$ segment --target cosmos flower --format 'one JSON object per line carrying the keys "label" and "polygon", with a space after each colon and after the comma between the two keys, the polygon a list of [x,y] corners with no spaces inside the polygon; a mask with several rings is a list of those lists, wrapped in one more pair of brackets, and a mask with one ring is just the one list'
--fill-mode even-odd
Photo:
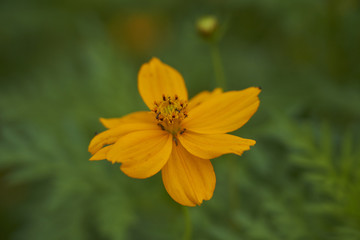
{"label": "cosmos flower", "polygon": [[108,130],[95,136],[90,143],[89,152],[93,155],[89,160],[101,160],[105,159],[114,163],[121,163],[120,169],[129,177],[141,179],[150,177],[161,171],[163,183],[170,196],[177,202],[186,206],[194,206],[199,205],[205,200],[211,199],[215,188],[216,179],[211,160],[224,154],[232,153],[240,155],[254,145],[256,141],[238,137],[226,133],[234,131],[243,126],[257,110],[259,105],[258,95],[261,90],[257,87],[251,87],[241,91],[231,91],[223,93],[221,89],[216,89],[212,92],[204,91],[188,101],[188,93],[183,79],[179,72],[154,57],[149,62],[142,65],[138,75],[138,89],[141,96],[150,111],[142,111],[131,113],[121,118],[99,119]]}

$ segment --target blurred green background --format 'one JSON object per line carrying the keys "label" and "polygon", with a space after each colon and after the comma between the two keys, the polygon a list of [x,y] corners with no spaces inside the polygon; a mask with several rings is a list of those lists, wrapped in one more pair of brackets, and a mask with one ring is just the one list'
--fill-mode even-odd
{"label": "blurred green background", "polygon": [[360,3],[356,0],[276,0],[144,1],[96,0],[82,1],[2,0],[0,6],[0,239],[77,239],[181,239],[185,228],[183,209],[168,196],[163,186],[160,174],[145,180],[130,179],[119,170],[119,166],[105,161],[89,162],[88,144],[95,132],[104,131],[98,117],[119,117],[131,112],[146,109],[137,91],[137,73],[141,65],[154,55],[183,73],[190,96],[204,90],[212,90],[216,85],[210,45],[197,34],[195,24],[198,18],[210,14],[217,17],[224,34],[218,45],[222,59],[228,90],[238,90],[253,86],[262,86],[260,109],[245,126],[235,133],[240,136],[257,140],[257,144],[242,156],[228,155],[212,160],[218,181],[213,198],[199,207],[189,209],[193,239],[248,239],[252,240],[305,239],[360,239]]}

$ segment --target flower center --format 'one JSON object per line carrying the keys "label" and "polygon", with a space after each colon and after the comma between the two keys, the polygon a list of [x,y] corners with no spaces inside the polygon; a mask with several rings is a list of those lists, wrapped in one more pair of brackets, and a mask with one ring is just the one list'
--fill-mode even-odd
{"label": "flower center", "polygon": [[186,118],[187,116],[186,108],[188,104],[187,101],[180,100],[176,94],[173,98],[172,96],[167,96],[163,95],[162,101],[158,102],[154,101],[154,107],[152,110],[154,113],[160,127],[164,130],[169,132],[175,136],[180,130],[180,134],[185,129],[182,129],[180,124],[182,120]]}

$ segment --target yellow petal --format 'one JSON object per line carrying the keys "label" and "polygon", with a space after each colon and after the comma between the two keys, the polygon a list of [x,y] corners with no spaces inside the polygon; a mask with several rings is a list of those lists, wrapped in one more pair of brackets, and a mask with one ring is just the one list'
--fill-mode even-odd
{"label": "yellow petal", "polygon": [[251,87],[241,91],[232,91],[216,95],[207,100],[197,107],[188,112],[188,117],[183,122],[183,127],[194,132],[209,134],[225,133],[234,131],[244,125],[258,109],[259,103],[258,95],[261,90],[256,87]]}
{"label": "yellow petal", "polygon": [[154,122],[156,125],[155,118],[151,112],[147,111],[141,111],[137,112],[131,113],[120,118],[100,118],[101,123],[107,128],[113,128],[125,123],[129,123],[149,121],[149,118],[153,118],[154,120]]}
{"label": "yellow petal", "polygon": [[160,130],[150,130],[146,131],[140,131],[131,133],[120,138],[112,147],[106,158],[113,162],[122,162],[120,169],[127,175],[134,178],[147,178],[159,172],[168,160],[172,149],[172,137],[168,132]]}
{"label": "yellow petal", "polygon": [[222,93],[222,89],[221,88],[217,88],[212,91],[213,92],[205,91],[204,91],[198,94],[191,99],[188,104],[187,110],[189,111],[195,107],[200,105],[203,102],[208,99],[212,96],[218,95],[218,94]]}
{"label": "yellow petal", "polygon": [[220,156],[224,154],[232,153],[240,155],[245,151],[250,149],[250,146],[253,146],[256,142],[253,140],[241,138],[233,135],[227,134],[202,134],[186,131],[181,136],[180,134],[178,138],[183,146],[192,154],[198,157],[206,159],[212,159]]}
{"label": "yellow petal", "polygon": [[107,154],[110,149],[111,149],[112,145],[108,146],[107,146],[101,149],[94,154],[89,160],[103,160],[107,159]]}
{"label": "yellow petal", "polygon": [[201,159],[191,154],[179,143],[177,147],[173,142],[173,150],[169,160],[162,170],[162,178],[166,189],[170,196],[177,202],[186,206],[193,206],[200,205],[202,201],[211,199],[215,188],[216,180],[215,174],[210,160]]}
{"label": "yellow petal", "polygon": [[112,144],[117,141],[119,137],[132,132],[146,130],[156,130],[160,129],[153,121],[152,119],[148,119],[148,122],[145,121],[141,123],[129,123],[123,124],[117,127],[109,129],[96,135],[91,141],[89,145],[88,149],[91,154],[95,154],[98,151],[104,146],[107,145]]}
{"label": "yellow petal", "polygon": [[154,101],[161,101],[163,95],[174,97],[176,95],[183,100],[187,100],[188,98],[187,90],[183,79],[180,73],[176,70],[168,65],[163,63],[157,58],[152,58],[149,63],[143,64],[139,72],[138,77],[138,89],[143,100],[147,106],[151,109],[154,107]]}

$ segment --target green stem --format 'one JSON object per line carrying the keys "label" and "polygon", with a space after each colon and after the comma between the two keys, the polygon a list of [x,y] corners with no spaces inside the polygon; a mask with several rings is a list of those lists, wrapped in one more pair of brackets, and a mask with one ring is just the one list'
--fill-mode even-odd
{"label": "green stem", "polygon": [[185,228],[183,239],[185,240],[189,240],[191,239],[192,229],[191,221],[189,212],[188,207],[184,206],[183,209],[184,216]]}
{"label": "green stem", "polygon": [[212,44],[211,42],[211,49],[213,64],[215,76],[216,86],[222,88],[224,91],[226,88],[226,82],[223,67],[220,53],[218,45],[216,41],[215,40]]}

